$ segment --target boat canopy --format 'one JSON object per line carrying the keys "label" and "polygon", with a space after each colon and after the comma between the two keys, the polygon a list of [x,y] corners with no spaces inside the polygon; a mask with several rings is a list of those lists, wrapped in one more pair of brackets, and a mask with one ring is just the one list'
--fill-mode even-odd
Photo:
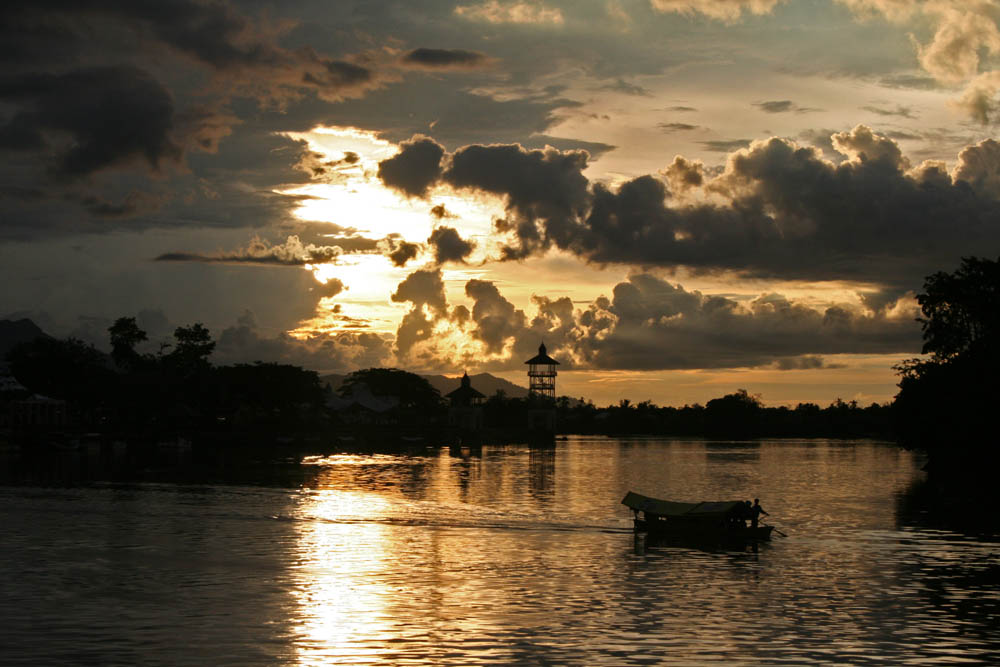
{"label": "boat canopy", "polygon": [[648,515],[678,518],[678,517],[706,519],[721,518],[731,514],[742,505],[742,501],[718,501],[689,503],[691,502],[676,502],[657,499],[632,492],[628,492],[621,503],[634,510],[642,511]]}

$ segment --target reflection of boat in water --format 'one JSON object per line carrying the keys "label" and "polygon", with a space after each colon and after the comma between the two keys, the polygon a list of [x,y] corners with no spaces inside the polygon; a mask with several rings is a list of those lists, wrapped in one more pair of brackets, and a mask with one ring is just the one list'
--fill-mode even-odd
{"label": "reflection of boat in water", "polygon": [[749,527],[745,523],[746,509],[742,501],[725,501],[692,503],[661,500],[630,492],[623,498],[622,503],[633,510],[635,530],[654,536],[673,536],[682,538],[724,541],[758,541],[770,539],[773,527],[764,525]]}

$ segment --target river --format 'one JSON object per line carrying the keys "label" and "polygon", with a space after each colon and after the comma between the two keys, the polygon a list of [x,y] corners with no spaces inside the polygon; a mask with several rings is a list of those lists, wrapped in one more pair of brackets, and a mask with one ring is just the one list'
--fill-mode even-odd
{"label": "river", "polygon": [[[545,450],[512,445],[460,451],[433,448],[404,455],[337,454],[294,460],[233,463],[193,472],[180,465],[122,481],[29,479],[8,459],[0,492],[0,660],[4,665],[77,664],[110,665],[529,665],[862,664],[995,663],[1000,651],[1000,544],[978,537],[923,524],[906,499],[923,477],[917,457],[884,442],[807,440],[730,442],[570,437]],[[632,534],[630,512],[619,502],[627,490],[679,500],[760,498],[770,522],[785,534],[754,549],[658,544]],[[76,459],[52,463],[75,469]]]}

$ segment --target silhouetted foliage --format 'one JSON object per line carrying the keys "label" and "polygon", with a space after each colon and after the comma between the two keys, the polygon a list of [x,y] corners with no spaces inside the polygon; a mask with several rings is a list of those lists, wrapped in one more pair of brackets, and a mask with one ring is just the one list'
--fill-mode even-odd
{"label": "silhouetted foliage", "polygon": [[76,425],[135,440],[151,441],[176,435],[213,437],[218,436],[242,442],[283,436],[314,434],[329,426],[325,408],[326,394],[317,373],[289,365],[261,364],[213,367],[208,360],[215,345],[207,328],[200,324],[176,328],[171,352],[154,355],[137,353],[136,346],[148,338],[132,318],[120,318],[108,329],[114,362],[93,347],[72,339],[64,341],[42,338],[19,346],[10,352],[11,372],[32,392],[68,401]]}
{"label": "silhouetted foliage", "polygon": [[303,369],[297,366],[258,362],[254,364],[242,364],[220,367],[214,373],[216,393],[215,415],[230,421],[237,426],[254,425],[258,428],[264,425],[285,432],[306,426],[315,427],[320,420],[325,398],[325,390],[316,372]]}
{"label": "silhouetted foliage", "polygon": [[[327,394],[316,373],[295,366],[262,363],[215,367],[208,360],[215,345],[207,328],[200,324],[177,328],[173,349],[156,355],[139,353],[135,348],[148,338],[132,318],[119,318],[109,330],[115,363],[94,348],[74,340],[41,339],[20,346],[11,354],[12,372],[30,391],[69,401],[75,415],[87,415],[77,424],[129,439],[152,440],[180,435],[236,442],[268,442],[350,431],[384,442],[387,435],[437,437],[446,422],[446,407],[437,390],[421,376],[394,368],[370,368],[349,374],[338,389],[341,397],[351,397],[363,384],[373,396],[398,398],[398,406],[382,412],[357,403],[345,413],[326,409]],[[554,403],[558,433],[635,434],[737,438],[768,437],[855,437],[888,435],[887,406],[874,405],[864,408],[838,400],[825,409],[811,403],[794,407],[765,408],[759,398],[742,389],[708,402],[706,406],[661,407],[649,401],[634,403],[626,399],[602,409],[582,398],[558,397]],[[486,426],[497,438],[520,437],[528,430],[528,412],[538,407],[531,397],[511,398],[498,391],[482,405]]]}
{"label": "silhouetted foliage", "polygon": [[[744,390],[739,391],[713,400],[704,406],[698,404],[679,407],[661,407],[649,401],[634,403],[626,399],[616,404],[601,408],[583,398],[575,399],[563,396],[556,399],[556,428],[559,433],[620,435],[653,435],[679,437],[706,437],[733,439],[744,439],[758,437],[819,437],[852,438],[864,437],[891,438],[890,405],[873,403],[866,407],[838,399],[825,408],[810,403],[800,404],[795,408],[763,406],[759,397],[751,395]],[[524,426],[527,399],[511,399],[499,392],[484,402],[484,416],[487,427],[501,432],[516,431]]]}
{"label": "silhouetted foliage", "polygon": [[443,405],[440,393],[427,380],[415,374],[393,368],[371,368],[350,373],[343,381],[338,392],[341,397],[351,396],[357,385],[365,384],[374,396],[395,397],[399,399],[400,405],[403,409],[431,410],[438,411]]}
{"label": "silhouetted foliage", "polygon": [[139,328],[134,317],[123,317],[117,319],[112,326],[108,328],[112,350],[111,354],[112,358],[119,367],[126,368],[137,366],[141,358],[135,349],[136,345],[147,340],[147,333]]}
{"label": "silhouetted foliage", "polygon": [[925,317],[918,320],[922,323],[924,341],[923,352],[932,355],[935,361],[942,362],[954,359],[961,355],[980,355],[996,344],[1000,333],[1000,262],[972,257],[964,258],[960,267],[952,274],[937,272],[925,280],[924,292],[916,297]]}
{"label": "silhouetted foliage", "polygon": [[708,401],[705,410],[705,422],[707,430],[711,435],[725,437],[755,437],[760,431],[760,425],[762,405],[759,396],[752,396],[744,389],[740,389],[736,392]]}
{"label": "silhouetted foliage", "polygon": [[183,372],[191,372],[208,367],[208,359],[215,347],[215,343],[211,338],[210,331],[199,322],[187,327],[179,327],[175,329],[174,336],[176,343],[173,350],[165,357]]}
{"label": "silhouetted foliage", "polygon": [[101,402],[111,383],[113,376],[107,357],[91,345],[72,338],[61,340],[49,338],[39,338],[33,341],[17,345],[7,354],[11,372],[30,391],[52,398],[65,400],[76,407],[91,410]]}
{"label": "silhouetted foliage", "polygon": [[926,279],[924,292],[918,296],[924,317],[920,319],[928,358],[908,360],[896,368],[900,375],[899,391],[892,406],[900,441],[904,446],[923,449],[932,453],[932,460],[941,466],[958,460],[969,472],[988,457],[992,460],[996,458],[993,433],[996,427],[994,413],[1000,399],[997,383],[1000,363],[1000,263],[978,258],[964,258],[958,270],[951,274],[936,273]]}

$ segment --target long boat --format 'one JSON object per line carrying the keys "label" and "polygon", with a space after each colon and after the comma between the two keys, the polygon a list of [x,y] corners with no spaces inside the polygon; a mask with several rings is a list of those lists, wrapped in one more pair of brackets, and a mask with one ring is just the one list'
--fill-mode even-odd
{"label": "long boat", "polygon": [[629,491],[621,502],[633,510],[635,531],[657,536],[672,536],[703,539],[756,541],[769,540],[773,527],[768,525],[747,526],[744,501],[680,502],[668,501],[645,496]]}

